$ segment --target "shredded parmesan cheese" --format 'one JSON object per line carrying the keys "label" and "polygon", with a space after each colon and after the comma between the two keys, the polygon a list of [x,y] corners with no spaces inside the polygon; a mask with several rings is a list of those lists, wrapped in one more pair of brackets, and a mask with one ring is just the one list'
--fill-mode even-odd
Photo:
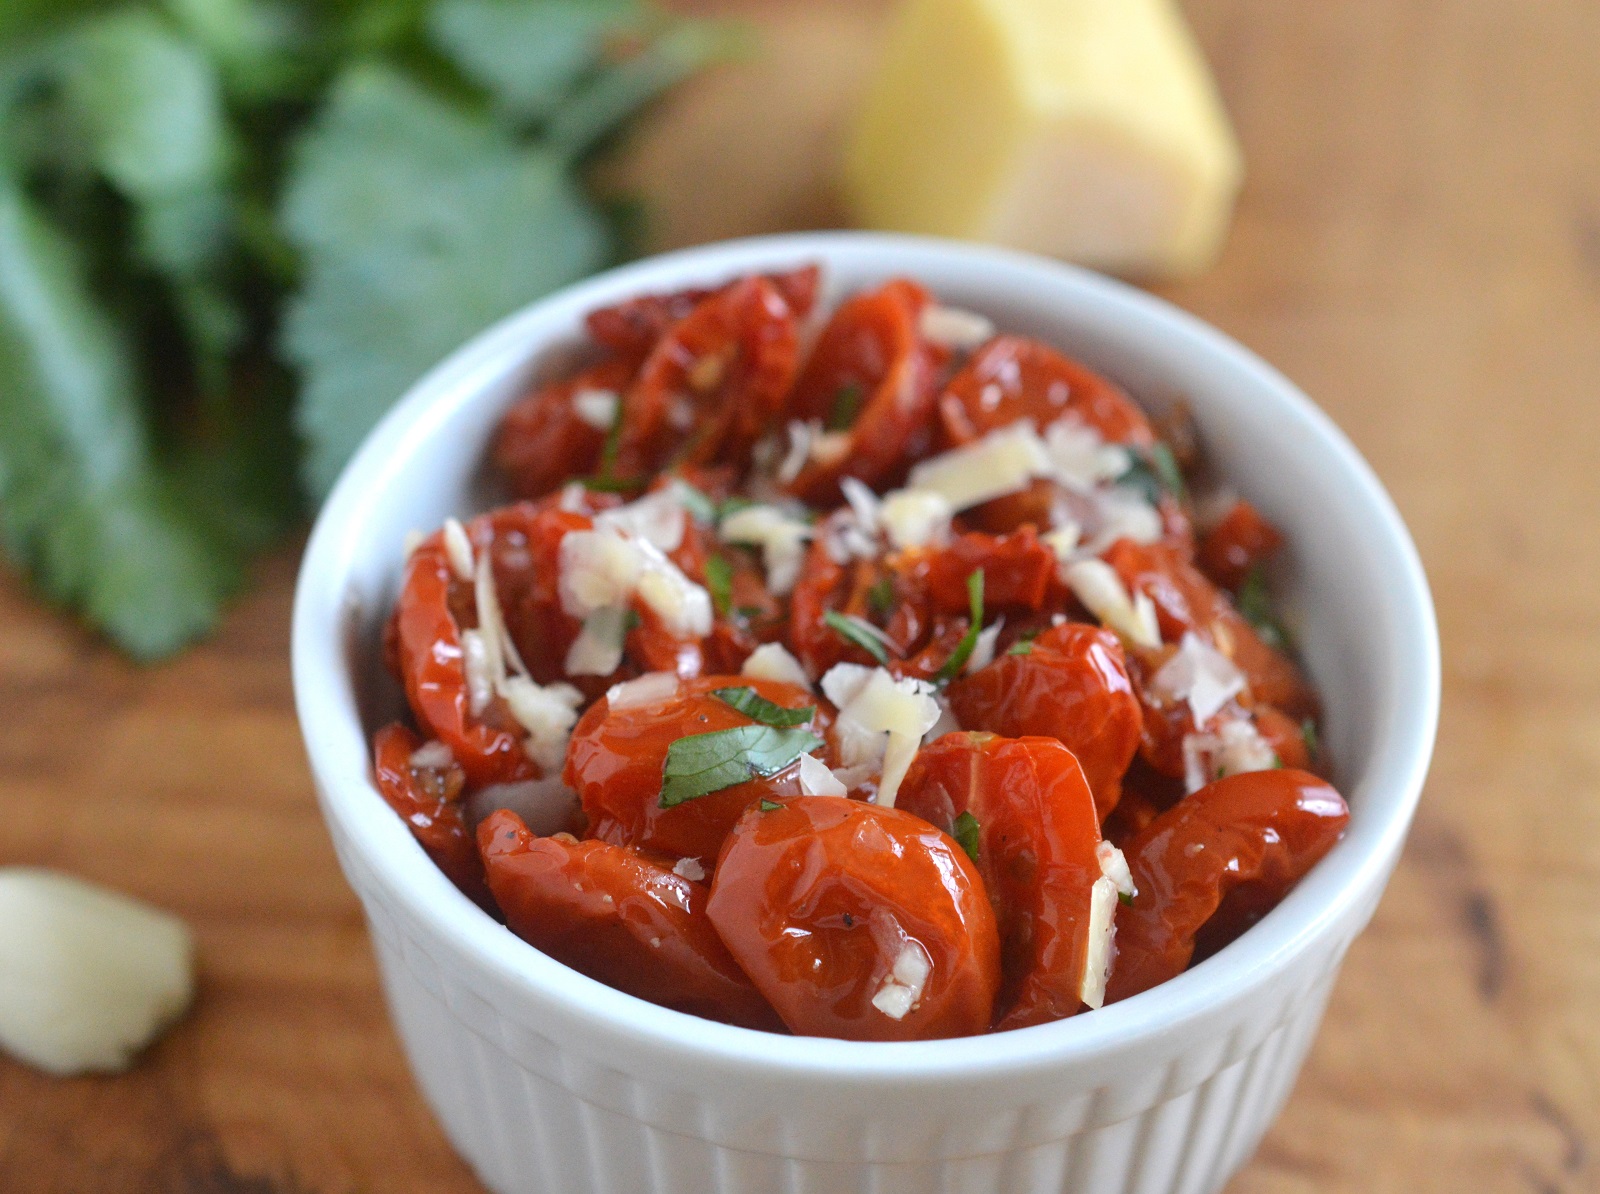
{"label": "shredded parmesan cheese", "polygon": [[483,635],[478,630],[466,630],[461,633],[461,647],[470,711],[474,716],[481,716],[494,696],[495,677],[492,671]]}
{"label": "shredded parmesan cheese", "polygon": [[1231,700],[1246,689],[1246,678],[1234,663],[1191,631],[1184,634],[1178,650],[1151,678],[1151,690],[1159,697],[1172,702],[1188,701],[1196,729],[1203,729]]}
{"label": "shredded parmesan cheese", "polygon": [[598,430],[604,431],[609,430],[615,420],[620,400],[619,396],[615,391],[595,388],[584,388],[574,393],[571,400],[573,409],[581,420]]}
{"label": "shredded parmesan cheese", "polygon": [[753,678],[770,680],[793,684],[807,690],[812,690],[812,683],[799,661],[780,643],[767,643],[757,647],[746,659],[741,668],[741,674]]}
{"label": "shredded parmesan cheese", "polygon": [[961,351],[971,351],[995,336],[995,324],[983,315],[964,309],[929,303],[923,310],[919,318],[919,332],[923,338],[935,344]]}
{"label": "shredded parmesan cheese", "polygon": [[1270,745],[1250,721],[1238,719],[1225,722],[1213,732],[1186,735],[1182,745],[1187,793],[1192,793],[1216,780],[1237,774],[1272,769],[1280,765],[1280,761]]}
{"label": "shredded parmesan cheese", "polygon": [[1075,414],[1070,414],[1050,424],[1045,430],[1043,437],[1051,478],[1060,484],[1082,492],[1089,492],[1127,472],[1131,462],[1127,449],[1106,443],[1097,431],[1086,424]]}
{"label": "shredded parmesan cheese", "polygon": [[1095,848],[1102,875],[1113,883],[1119,895],[1131,899],[1137,895],[1137,890],[1129,867],[1123,852],[1109,841],[1101,841]]}
{"label": "shredded parmesan cheese", "polygon": [[628,534],[614,523],[598,523],[593,531],[571,531],[561,539],[559,591],[564,612],[581,619],[606,606],[625,606],[635,594],[659,616],[670,634],[683,639],[703,637],[710,632],[712,619],[710,598],[705,589],[689,580],[650,540]]}
{"label": "shredded parmesan cheese", "polygon": [[892,546],[901,550],[938,544],[948,536],[954,511],[946,498],[937,492],[912,488],[893,491],[884,497],[881,504],[881,523]]}
{"label": "shredded parmesan cheese", "polygon": [[572,685],[561,683],[540,686],[525,675],[506,678],[501,687],[501,694],[508,708],[519,724],[529,733],[524,748],[545,773],[559,771],[563,763],[570,733],[578,718],[578,711],[584,702],[583,694]]}
{"label": "shredded parmesan cheese", "polygon": [[893,807],[899,786],[917,752],[924,735],[940,721],[941,712],[932,684],[912,678],[896,680],[885,669],[842,663],[835,666],[822,679],[823,691],[839,710],[834,729],[842,763],[847,768],[881,761],[881,775],[876,802],[883,807]]}
{"label": "shredded parmesan cheese", "polygon": [[847,796],[848,789],[823,762],[814,755],[807,753],[799,757],[799,784],[802,794],[813,796]]}
{"label": "shredded parmesan cheese", "polygon": [[601,513],[595,520],[596,525],[613,526],[666,552],[674,551],[682,544],[686,521],[686,511],[679,490],[674,486],[668,486],[630,503]]}
{"label": "shredded parmesan cheese", "polygon": [[609,709],[613,711],[643,707],[672,699],[679,692],[679,679],[674,673],[662,671],[648,673],[635,679],[613,685],[606,694]]}
{"label": "shredded parmesan cheese", "polygon": [[700,859],[692,857],[686,857],[678,860],[673,867],[673,873],[690,881],[701,882],[706,878],[706,871]]}
{"label": "shredded parmesan cheese", "polygon": [[932,970],[932,962],[926,951],[919,942],[909,936],[892,913],[882,907],[873,909],[868,919],[868,925],[879,954],[890,966],[871,1002],[873,1006],[890,1018],[898,1021],[915,1008],[922,995]]}
{"label": "shredded parmesan cheese", "polygon": [[797,581],[804,558],[806,545],[814,533],[809,524],[772,505],[753,505],[736,511],[722,520],[718,532],[725,541],[760,546],[769,589],[779,595],[790,592]]}
{"label": "shredded parmesan cheese", "polygon": [[1100,554],[1120,539],[1126,538],[1141,544],[1155,543],[1162,537],[1163,525],[1159,512],[1136,491],[1121,487],[1112,487],[1096,492],[1094,499],[1094,508],[1097,519],[1097,530],[1085,549],[1089,554]]}
{"label": "shredded parmesan cheese", "polygon": [[474,576],[474,554],[470,540],[462,524],[456,519],[452,517],[445,520],[442,532],[443,543],[448,561],[457,579],[466,582],[472,581]]}
{"label": "shredded parmesan cheese", "polygon": [[564,669],[569,676],[606,676],[617,670],[623,659],[627,621],[630,609],[619,606],[606,606],[592,612],[584,620],[579,634],[570,647],[565,658]]}
{"label": "shredded parmesan cheese", "polygon": [[1091,887],[1087,946],[1084,967],[1080,985],[1080,998],[1091,1010],[1102,1007],[1113,955],[1112,950],[1115,930],[1114,916],[1118,901],[1118,888],[1113,880],[1103,875]]}
{"label": "shredded parmesan cheese", "polygon": [[1118,573],[1109,565],[1099,559],[1082,559],[1066,562],[1062,568],[1062,577],[1080,601],[1104,624],[1135,645],[1149,647],[1160,646],[1161,640],[1153,603],[1144,592],[1131,598]]}
{"label": "shredded parmesan cheese", "polygon": [[411,754],[408,765],[417,770],[444,770],[454,765],[455,759],[449,747],[443,742],[436,740],[430,740]]}
{"label": "shredded parmesan cheese", "polygon": [[920,462],[910,471],[909,484],[914,490],[938,492],[955,512],[1025,488],[1033,478],[1048,472],[1049,465],[1044,446],[1034,428],[1024,420],[990,432],[983,438]]}

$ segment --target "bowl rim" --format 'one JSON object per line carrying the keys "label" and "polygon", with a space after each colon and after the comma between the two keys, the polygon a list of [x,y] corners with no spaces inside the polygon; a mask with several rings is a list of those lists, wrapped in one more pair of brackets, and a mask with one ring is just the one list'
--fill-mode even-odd
{"label": "bowl rim", "polygon": [[[854,1083],[955,1082],[1083,1064],[1176,1033],[1264,987],[1339,925],[1363,915],[1397,858],[1426,776],[1437,728],[1440,685],[1438,631],[1427,581],[1409,532],[1372,469],[1336,425],[1287,378],[1225,334],[1158,297],[1078,267],[1005,249],[900,234],[829,232],[754,237],[679,250],[617,267],[537,300],[479,334],[420,379],[366,437],[321,509],[304,554],[294,601],[291,652],[295,701],[324,816],[398,908],[523,998],[550,1006],[613,1045],[670,1062],[798,1080],[850,1079]],[[1371,547],[1383,555],[1396,612],[1389,646],[1400,721],[1366,775],[1363,810],[1341,842],[1269,916],[1220,953],[1156,988],[1088,1015],[1005,1033],[927,1042],[872,1043],[777,1035],[708,1021],[624,994],[557,963],[483,914],[438,871],[377,793],[369,777],[366,739],[342,642],[349,560],[364,517],[374,510],[388,461],[408,452],[502,369],[507,353],[529,354],[541,342],[532,329],[558,312],[577,313],[634,294],[804,261],[851,261],[876,255],[895,260],[883,273],[918,273],[917,260],[978,267],[994,275],[997,294],[1014,279],[1041,281],[1169,336],[1185,356],[1208,358],[1244,375],[1282,406],[1303,434],[1313,437],[1372,532]]]}

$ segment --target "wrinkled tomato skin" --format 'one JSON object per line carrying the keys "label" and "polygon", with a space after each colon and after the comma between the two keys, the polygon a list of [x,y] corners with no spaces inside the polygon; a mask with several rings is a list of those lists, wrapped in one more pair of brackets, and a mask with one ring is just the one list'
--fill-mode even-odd
{"label": "wrinkled tomato skin", "polygon": [[1149,446],[1155,439],[1148,420],[1131,398],[1113,383],[1036,340],[1003,334],[983,345],[948,384],[938,403],[942,449],[957,446],[1022,419],[1031,419],[1041,429],[1071,412],[1110,443]]}
{"label": "wrinkled tomato skin", "polygon": [[979,827],[977,865],[996,916],[1001,945],[1002,986],[993,1023],[997,1031],[1026,1027],[1071,1016],[1082,1008],[1080,992],[1087,951],[1092,886],[1102,875],[1096,850],[1101,840],[1094,800],[1077,760],[1058,740],[1036,737],[1007,738],[985,733],[952,733],[921,749],[904,781],[897,806],[947,829],[963,811],[975,817]]}
{"label": "wrinkled tomato skin", "polygon": [[[643,359],[672,327],[685,318],[703,301],[717,292],[715,288],[692,288],[673,293],[645,295],[591,312],[585,320],[588,333],[597,343],[635,362]],[[820,269],[815,266],[807,266],[788,273],[768,276],[768,280],[786,300],[798,319],[804,319],[813,307],[820,280]]]}
{"label": "wrinkled tomato skin", "polygon": [[474,787],[536,778],[539,770],[523,750],[521,729],[495,701],[480,716],[472,714],[461,647],[461,601],[470,598],[471,586],[454,576],[439,532],[414,550],[407,563],[396,623],[400,669],[410,706],[422,727],[447,745]]}
{"label": "wrinkled tomato skin", "polygon": [[798,321],[781,292],[767,279],[752,276],[707,297],[655,344],[624,399],[616,469],[623,476],[643,476],[669,464],[697,466],[715,463],[745,464],[752,445],[779,413],[798,369]]}
{"label": "wrinkled tomato skin", "polygon": [[927,559],[927,588],[935,610],[950,613],[967,613],[970,603],[967,579],[980,568],[984,574],[984,605],[987,617],[1009,609],[1038,610],[1052,589],[1059,565],[1055,552],[1040,540],[1032,525],[1007,534],[996,535],[974,532],[956,536],[948,545],[930,553]]}
{"label": "wrinkled tomato skin", "polygon": [[466,826],[460,801],[464,777],[458,768],[453,776],[445,773],[431,791],[411,765],[411,756],[423,743],[410,729],[395,723],[378,731],[374,739],[374,774],[380,794],[405,824],[435,864],[462,892],[492,915],[495,909],[472,834]]}
{"label": "wrinkled tomato skin", "polygon": [[1195,561],[1203,573],[1219,587],[1236,592],[1251,571],[1280,550],[1284,543],[1283,535],[1249,502],[1240,500],[1233,505],[1219,522],[1202,537]]}
{"label": "wrinkled tomato skin", "polygon": [[[676,694],[656,702],[613,711],[605,698],[589,708],[573,730],[564,773],[565,782],[579,794],[593,838],[677,857],[698,858],[709,873],[731,826],[752,801],[799,794],[798,765],[770,777],[759,777],[664,809],[660,805],[663,769],[669,746],[681,737],[753,724],[751,720],[711,694],[713,689],[751,687],[762,697],[789,708],[815,707],[816,698],[792,684],[725,674],[681,681]],[[819,737],[825,736],[826,718],[819,712],[812,726]]]}
{"label": "wrinkled tomato skin", "polygon": [[634,375],[634,364],[619,358],[609,358],[566,379],[544,384],[514,404],[503,418],[492,445],[492,460],[507,478],[515,495],[524,499],[536,499],[555,490],[572,477],[596,472],[607,431],[583,419],[574,408],[573,397],[586,389],[622,394]]}
{"label": "wrinkled tomato skin", "polygon": [[924,288],[906,279],[892,279],[877,290],[855,296],[843,303],[823,330],[788,403],[785,419],[816,420],[829,425],[840,390],[853,386],[861,392],[857,413],[846,428],[848,446],[837,459],[807,463],[791,486],[794,493],[814,505],[839,499],[839,479],[850,475],[877,489],[895,483],[931,446],[929,427],[936,398],[936,379],[948,353],[924,340],[918,328],[920,316],[931,300]]}
{"label": "wrinkled tomato skin", "polygon": [[554,959],[616,989],[666,1007],[731,1024],[781,1032],[778,1019],[723,946],[706,915],[706,888],[630,850],[601,842],[534,836],[515,813],[501,809],[482,821],[477,837],[489,885],[513,932]]}
{"label": "wrinkled tomato skin", "polygon": [[[752,805],[730,833],[713,882],[708,912],[725,944],[793,1033],[856,1040],[922,1040],[978,1034],[988,1029],[999,982],[999,949],[994,916],[974,865],[954,842],[919,816],[839,797],[801,797],[768,811]],[[897,955],[906,937],[918,942],[931,964],[920,998],[901,1020],[893,1019],[871,1003],[894,963],[879,941],[890,940]]]}
{"label": "wrinkled tomato skin", "polygon": [[1120,644],[1111,632],[1082,623],[1066,622],[1040,633],[1025,654],[1002,654],[991,664],[953,682],[947,695],[959,723],[1010,737],[1043,736],[1058,740],[1075,755],[1087,778],[1102,820],[1115,808],[1120,795],[1121,778],[1140,743],[1142,722],[1140,705],[1129,676]]}
{"label": "wrinkled tomato skin", "polygon": [[1155,606],[1163,641],[1180,642],[1184,631],[1191,630],[1230,659],[1248,678],[1252,699],[1279,707],[1296,719],[1316,715],[1317,700],[1296,663],[1267,645],[1222,592],[1175,548],[1161,544],[1142,545],[1124,538],[1113,545],[1104,557],[1132,593],[1145,592]]}
{"label": "wrinkled tomato skin", "polygon": [[[1195,951],[1196,938],[1233,893],[1241,893],[1235,904],[1255,916],[1275,905],[1338,840],[1348,822],[1348,809],[1339,794],[1322,779],[1302,771],[1279,769],[1232,775],[1200,789],[1151,822],[1123,847],[1138,893],[1116,916],[1116,953],[1106,1001],[1126,998],[1173,978],[1187,968]],[[1243,919],[1227,928],[1240,931],[1248,925]]]}

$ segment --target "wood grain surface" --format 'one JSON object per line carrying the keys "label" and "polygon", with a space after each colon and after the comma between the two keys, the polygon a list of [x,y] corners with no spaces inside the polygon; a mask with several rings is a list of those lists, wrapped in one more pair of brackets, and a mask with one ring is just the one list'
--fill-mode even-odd
{"label": "wood grain surface", "polygon": [[[1443,629],[1446,702],[1438,755],[1411,846],[1371,929],[1353,948],[1313,1055],[1286,1112],[1231,1192],[1516,1191],[1557,1194],[1600,1190],[1600,223],[1600,5],[1593,0],[1339,0],[1191,0],[1187,7],[1214,62],[1245,145],[1250,174],[1225,260],[1204,279],[1164,292],[1273,360],[1323,404],[1373,462],[1414,530],[1435,589]],[[125,1076],[57,1081],[0,1059],[0,1190],[42,1192],[476,1191],[419,1099],[387,1022],[363,926],[318,819],[291,708],[287,662],[288,609],[296,552],[284,549],[212,642],[163,668],[137,670],[0,578],[0,860],[51,865],[115,885],[182,913],[198,932],[202,978],[196,1012]],[[816,209],[775,213],[755,207],[731,221],[806,222]],[[818,129],[837,119],[837,96],[808,115]]]}

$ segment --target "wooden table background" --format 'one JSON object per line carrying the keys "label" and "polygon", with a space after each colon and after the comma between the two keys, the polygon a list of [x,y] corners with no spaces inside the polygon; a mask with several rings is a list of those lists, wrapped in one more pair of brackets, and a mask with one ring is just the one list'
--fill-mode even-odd
{"label": "wooden table background", "polygon": [[[1370,931],[1354,946],[1314,1053],[1285,1114],[1231,1191],[1526,1191],[1551,1194],[1600,1189],[1600,497],[1600,12],[1596,0],[1192,0],[1187,7],[1215,64],[1246,149],[1250,174],[1225,260],[1208,277],[1164,292],[1275,361],[1324,405],[1374,463],[1414,530],[1436,592],[1444,640],[1445,710],[1436,763],[1409,850]],[[318,820],[291,707],[286,651],[294,552],[283,551],[211,643],[160,669],[134,669],[0,579],[0,859],[54,865],[134,892],[185,915],[199,935],[202,980],[196,1012],[127,1076],[55,1081],[0,1059],[0,1187],[7,1191],[308,1192],[478,1189],[415,1094],[383,1009],[363,924]],[[866,22],[839,57],[870,52],[871,8],[833,0],[839,20]]]}

